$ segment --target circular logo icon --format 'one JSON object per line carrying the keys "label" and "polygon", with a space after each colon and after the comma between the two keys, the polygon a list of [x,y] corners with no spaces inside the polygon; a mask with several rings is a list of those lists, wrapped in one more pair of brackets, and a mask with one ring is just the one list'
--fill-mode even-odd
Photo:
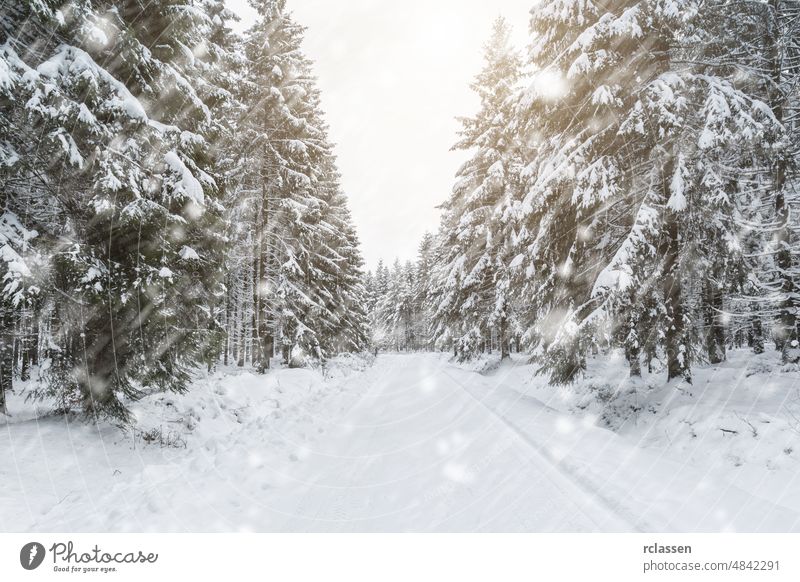
{"label": "circular logo icon", "polygon": [[27,570],[33,570],[41,565],[45,557],[45,549],[43,545],[37,542],[30,542],[23,546],[20,552],[20,562],[23,568]]}

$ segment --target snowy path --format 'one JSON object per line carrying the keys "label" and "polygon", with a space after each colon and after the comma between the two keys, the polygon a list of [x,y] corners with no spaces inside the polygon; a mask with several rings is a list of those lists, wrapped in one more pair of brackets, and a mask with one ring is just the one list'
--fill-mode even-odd
{"label": "snowy path", "polygon": [[507,365],[486,376],[456,367],[441,355],[381,355],[372,367],[323,380],[318,373],[306,370],[279,370],[262,377],[235,370],[205,380],[186,396],[165,396],[140,404],[140,426],[156,426],[185,438],[186,448],[136,444],[110,425],[100,428],[58,417],[30,418],[21,413],[0,429],[0,450],[9,451],[10,462],[0,466],[0,531],[78,531],[650,531],[788,531],[800,528],[796,511],[734,486],[726,474],[720,475],[646,447],[575,416],[556,411],[557,390],[534,388],[528,367]]}
{"label": "snowy path", "polygon": [[290,530],[452,530],[555,531],[630,530],[632,526],[567,477],[533,447],[527,438],[467,392],[482,385],[487,378],[452,367],[438,356],[385,356],[379,357],[376,380],[360,402],[343,417],[341,423],[305,460],[305,467],[296,476],[306,484],[286,501],[294,509],[282,528]]}

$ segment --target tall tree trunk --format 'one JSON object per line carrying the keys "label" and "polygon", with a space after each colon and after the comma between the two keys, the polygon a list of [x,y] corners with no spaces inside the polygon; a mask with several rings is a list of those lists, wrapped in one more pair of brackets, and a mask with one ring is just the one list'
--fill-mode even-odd
{"label": "tall tree trunk", "polygon": [[[776,262],[781,291],[784,298],[779,307],[778,322],[773,334],[777,349],[781,351],[785,363],[789,358],[789,351],[797,340],[796,303],[795,298],[797,291],[792,272],[792,265],[789,214],[785,194],[787,178],[787,152],[781,150],[775,157],[772,170],[773,174],[775,198],[774,206],[776,221],[779,225],[775,236],[777,249]],[[781,0],[770,0],[767,14],[766,40],[769,51],[769,60],[771,68],[772,84],[769,94],[770,106],[774,116],[779,123],[783,124],[785,120],[785,96],[783,88],[783,52],[780,28]]]}
{"label": "tall tree trunk", "polygon": [[42,310],[41,308],[41,304],[38,300],[33,308],[32,317],[31,337],[30,354],[30,364],[35,367],[39,365],[40,347],[40,319]]}
{"label": "tall tree trunk", "polygon": [[785,185],[785,165],[782,161],[776,165],[774,176],[776,192],[775,199],[775,209],[776,217],[779,227],[775,235],[777,248],[776,261],[781,292],[784,297],[779,307],[778,321],[774,334],[776,348],[780,351],[785,362],[788,358],[789,350],[797,339],[795,304],[794,296],[796,292],[795,284],[792,274],[792,262],[790,246],[789,225],[789,214],[786,203],[784,191]]}
{"label": "tall tree trunk", "polygon": [[706,350],[710,363],[715,364],[720,363],[726,359],[725,334],[725,329],[722,316],[723,300],[722,294],[716,282],[708,276],[703,283],[703,312],[706,331]]}
{"label": "tall tree trunk", "polygon": [[26,381],[30,379],[30,363],[31,359],[30,354],[32,350],[32,343],[33,343],[28,330],[24,328],[21,340],[20,377],[20,381]]}
{"label": "tall tree trunk", "polygon": [[[662,281],[662,289],[665,306],[665,348],[667,361],[668,381],[679,377],[691,383],[691,378],[684,312],[683,293],[680,269],[681,235],[678,212],[665,207],[665,217],[664,232],[662,240],[664,261]],[[675,156],[670,155],[664,166],[662,185],[665,204],[672,196],[670,184],[675,171]]]}
{"label": "tall tree trunk", "polygon": [[640,360],[641,348],[641,343],[638,334],[638,318],[636,310],[632,310],[628,323],[626,336],[624,339],[625,355],[629,365],[629,373],[630,377],[641,377],[641,364]]}
{"label": "tall tree trunk", "polygon": [[261,307],[260,288],[260,268],[262,260],[262,251],[263,232],[261,225],[261,210],[259,209],[256,215],[256,221],[254,248],[252,282],[252,304],[251,341],[252,339],[251,354],[251,365],[260,371],[261,342],[259,336],[260,326]]}
{"label": "tall tree trunk", "polygon": [[755,354],[761,354],[765,352],[764,343],[764,338],[762,321],[758,314],[752,317],[750,324],[750,346]]}
{"label": "tall tree trunk", "polygon": [[629,366],[629,373],[630,377],[641,377],[640,348],[638,344],[632,344],[626,347],[626,356]]}
{"label": "tall tree trunk", "polygon": [[244,367],[246,360],[246,314],[245,307],[246,303],[244,295],[246,293],[244,281],[240,281],[240,292],[238,298],[236,311],[237,339],[235,348],[236,352],[235,357],[238,367]]}
{"label": "tall tree trunk", "polygon": [[682,287],[679,269],[680,243],[680,233],[678,218],[674,212],[667,210],[665,267],[663,281],[663,289],[666,311],[666,329],[665,333],[668,379],[681,378],[691,381],[688,358],[688,351],[685,339],[685,326]]}
{"label": "tall tree trunk", "polygon": [[225,333],[226,333],[224,346],[223,365],[228,366],[232,342],[231,339],[233,335],[234,331],[231,324],[232,322],[232,302],[233,280],[233,274],[229,273],[227,277],[226,284],[225,309]]}
{"label": "tall tree trunk", "polygon": [[11,315],[11,307],[2,302],[0,305],[0,407],[0,413],[7,414],[7,407],[6,400],[7,394],[11,391],[13,382],[13,344],[14,340],[13,325],[13,319]]}
{"label": "tall tree trunk", "polygon": [[503,315],[500,320],[499,330],[500,338],[499,336],[501,355],[501,360],[503,360],[510,357],[509,341],[507,335],[507,318]]}
{"label": "tall tree trunk", "polygon": [[261,218],[261,237],[259,261],[259,283],[258,292],[260,312],[258,322],[258,334],[260,351],[258,369],[261,374],[271,367],[271,360],[274,354],[274,337],[270,328],[270,322],[267,316],[264,296],[271,272],[271,257],[270,242],[268,237],[270,227],[269,198],[270,192],[265,183],[262,187]]}
{"label": "tall tree trunk", "polygon": [[31,306],[26,310],[24,318],[21,318],[20,325],[20,340],[21,344],[20,365],[20,380],[25,381],[30,380],[30,369],[32,365],[34,352],[37,350],[37,336],[34,332],[34,323],[37,318],[35,307]]}

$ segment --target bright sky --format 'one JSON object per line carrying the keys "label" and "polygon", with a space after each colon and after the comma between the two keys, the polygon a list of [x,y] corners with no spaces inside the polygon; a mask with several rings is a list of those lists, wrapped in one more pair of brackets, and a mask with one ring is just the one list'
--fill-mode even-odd
{"label": "bright sky", "polygon": [[[520,48],[525,42],[529,10],[536,0],[344,0],[287,0],[298,22],[308,27],[304,52],[314,61],[325,109],[350,205],[368,269],[373,269],[380,257],[390,263],[397,257],[404,261],[415,258],[418,244],[425,230],[436,231],[440,213],[435,207],[446,199],[452,187],[455,172],[466,157],[463,152],[450,152],[459,126],[455,116],[474,114],[478,101],[467,85],[482,67],[482,47],[489,36],[493,19],[502,14],[513,24]],[[254,13],[245,0],[228,0],[230,6],[244,18],[239,27],[246,28]]]}

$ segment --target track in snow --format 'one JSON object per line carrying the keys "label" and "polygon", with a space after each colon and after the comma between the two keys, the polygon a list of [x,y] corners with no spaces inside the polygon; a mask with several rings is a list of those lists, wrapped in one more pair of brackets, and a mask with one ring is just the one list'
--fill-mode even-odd
{"label": "track in snow", "polygon": [[281,529],[307,531],[394,531],[398,530],[497,531],[628,531],[636,528],[546,458],[527,436],[473,396],[471,389],[478,390],[487,379],[475,373],[456,370],[437,355],[382,355],[370,373],[370,386],[359,403],[340,418],[337,425],[302,462],[292,476],[299,481],[294,493],[282,498],[282,505],[289,513]]}
{"label": "track in snow", "polygon": [[5,531],[511,531],[793,531],[800,517],[786,507],[741,489],[722,477],[594,425],[590,419],[556,411],[541,400],[558,396],[555,390],[525,384],[529,370],[508,364],[487,376],[453,366],[440,354],[381,355],[368,370],[341,375],[343,368],[326,381],[310,370],[276,370],[263,377],[234,368],[200,381],[186,396],[163,395],[139,404],[143,424],[180,432],[186,447],[133,446],[129,437],[110,425],[95,426],[58,417],[21,414],[0,429],[0,450],[10,450],[12,462],[0,466],[0,530]]}

